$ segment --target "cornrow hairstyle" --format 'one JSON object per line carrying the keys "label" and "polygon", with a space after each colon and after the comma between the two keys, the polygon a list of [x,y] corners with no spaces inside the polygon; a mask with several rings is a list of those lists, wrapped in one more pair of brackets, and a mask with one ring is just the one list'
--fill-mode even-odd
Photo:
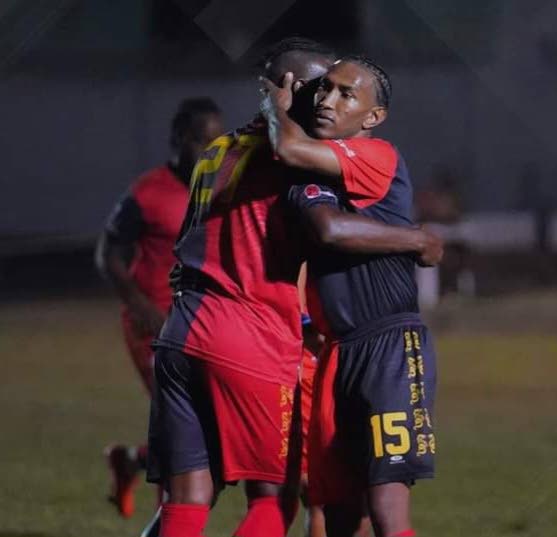
{"label": "cornrow hairstyle", "polygon": [[197,97],[185,99],[181,102],[177,111],[172,120],[170,141],[171,147],[175,149],[179,147],[182,136],[191,129],[196,129],[196,121],[202,116],[213,114],[221,115],[221,111],[215,102],[209,97]]}
{"label": "cornrow hairstyle", "polygon": [[264,76],[268,76],[274,62],[284,54],[290,52],[303,52],[332,58],[336,57],[333,49],[322,43],[306,38],[293,36],[286,38],[270,46],[263,55],[257,65],[262,72]]}
{"label": "cornrow hairstyle", "polygon": [[373,76],[375,81],[376,95],[378,105],[388,109],[390,104],[392,93],[392,85],[388,75],[380,66],[364,55],[358,55],[354,54],[345,56],[338,61],[345,61],[358,64],[367,69]]}

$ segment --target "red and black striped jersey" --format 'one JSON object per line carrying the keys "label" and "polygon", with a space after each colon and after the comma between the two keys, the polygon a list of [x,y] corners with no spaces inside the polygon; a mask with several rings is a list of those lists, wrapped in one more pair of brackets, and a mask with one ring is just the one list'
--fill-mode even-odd
{"label": "red and black striped jersey", "polygon": [[156,344],[180,349],[187,353],[223,364],[263,379],[295,385],[302,350],[299,303],[296,284],[302,257],[301,234],[293,228],[287,196],[289,187],[296,181],[296,173],[273,158],[264,125],[248,127],[220,137],[207,148],[193,171],[190,202],[180,237],[174,251],[182,266],[183,287]]}
{"label": "red and black striped jersey", "polygon": [[175,262],[173,248],[179,233],[188,200],[188,187],[171,170],[168,166],[161,166],[145,173],[134,183],[113,210],[106,224],[106,233],[114,241],[135,246],[135,253],[130,268],[130,272],[142,292],[163,311],[168,311],[171,303],[171,290],[169,286],[169,272]]}

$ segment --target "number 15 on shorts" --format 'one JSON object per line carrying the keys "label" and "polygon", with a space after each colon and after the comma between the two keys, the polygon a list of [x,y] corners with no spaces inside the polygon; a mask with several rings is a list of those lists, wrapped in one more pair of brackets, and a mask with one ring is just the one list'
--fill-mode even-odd
{"label": "number 15 on shorts", "polygon": [[[404,455],[410,451],[410,435],[407,427],[398,423],[407,423],[407,412],[392,412],[390,413],[378,414],[371,416],[370,421],[372,432],[375,458],[379,458],[384,456],[385,452],[389,455]],[[387,435],[395,440],[391,442],[385,442],[384,436]]]}

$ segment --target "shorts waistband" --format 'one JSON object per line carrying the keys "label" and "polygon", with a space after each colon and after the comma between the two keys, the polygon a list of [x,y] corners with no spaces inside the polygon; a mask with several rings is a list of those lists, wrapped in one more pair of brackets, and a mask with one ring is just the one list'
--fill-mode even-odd
{"label": "shorts waistband", "polygon": [[369,337],[382,332],[398,327],[408,325],[413,326],[422,325],[423,322],[419,313],[405,312],[384,317],[366,324],[351,331],[336,340],[339,343],[351,342],[359,339],[363,337]]}

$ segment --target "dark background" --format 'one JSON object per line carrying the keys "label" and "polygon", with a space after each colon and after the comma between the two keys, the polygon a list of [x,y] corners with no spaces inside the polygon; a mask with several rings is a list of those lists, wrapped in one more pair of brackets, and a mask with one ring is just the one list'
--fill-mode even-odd
{"label": "dark background", "polygon": [[[407,159],[417,190],[449,188],[460,208],[461,234],[474,251],[509,255],[513,258],[544,251],[543,267],[553,267],[552,253],[557,249],[557,161],[554,145],[557,110],[554,97],[557,80],[556,4],[548,0],[436,1],[348,0],[334,2],[285,0],[261,5],[255,1],[105,0],[9,0],[0,6],[0,194],[0,281],[4,291],[14,292],[14,278],[30,282],[29,270],[56,289],[56,279],[73,259],[75,266],[60,280],[94,278],[89,260],[96,235],[115,200],[139,173],[167,159],[168,124],[180,98],[205,94],[214,98],[224,111],[227,128],[248,120],[257,109],[258,96],[254,65],[267,45],[288,35],[303,35],[328,42],[342,52],[364,52],[384,66],[393,78],[394,98],[389,121],[376,132],[396,144]],[[528,284],[552,282],[552,268],[543,268]],[[520,261],[515,272],[525,274]]]}

